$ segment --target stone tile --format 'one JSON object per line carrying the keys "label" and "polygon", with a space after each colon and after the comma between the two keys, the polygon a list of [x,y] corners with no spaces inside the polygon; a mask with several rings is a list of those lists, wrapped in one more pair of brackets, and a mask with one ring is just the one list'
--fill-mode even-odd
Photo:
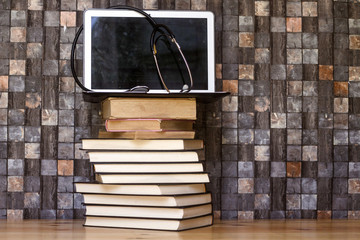
{"label": "stone tile", "polygon": [[289,16],[294,17],[299,16],[297,17],[301,16],[302,12],[301,11],[301,2],[290,2],[288,1],[286,5],[286,15]]}
{"label": "stone tile", "polygon": [[40,108],[41,106],[41,98],[39,94],[40,93],[26,93],[26,97],[25,106],[28,108],[32,108],[32,109],[36,108]]}
{"label": "stone tile", "polygon": [[301,113],[288,113],[287,116],[287,128],[302,128],[302,118]]}
{"label": "stone tile", "polygon": [[287,194],[286,197],[286,209],[289,210],[296,210],[300,209],[300,207],[301,199],[299,194]]}
{"label": "stone tile", "polygon": [[317,15],[317,2],[302,2],[302,16],[309,17],[316,17]]}
{"label": "stone tile", "polygon": [[358,178],[350,178],[348,181],[348,193],[351,194],[356,194],[360,193],[360,179]]}
{"label": "stone tile", "polygon": [[272,160],[271,165],[271,177],[285,177],[286,175],[286,163],[284,162],[273,162]]}
{"label": "stone tile", "polygon": [[[222,127],[229,128],[237,128],[237,116],[236,112],[225,112],[223,113],[222,114]],[[60,132],[60,127],[59,130]]]}
{"label": "stone tile", "polygon": [[60,14],[60,26],[72,27],[76,27],[76,12],[69,12],[61,11]]}
{"label": "stone tile", "polygon": [[302,96],[302,91],[303,83],[300,81],[288,81],[287,92],[289,97],[290,96]]}
{"label": "stone tile", "polygon": [[223,91],[228,92],[229,92],[234,95],[234,94],[238,94],[238,81],[236,80],[224,80],[222,81],[223,87]]}
{"label": "stone tile", "polygon": [[360,19],[349,19],[349,33],[352,34],[360,34]]}
{"label": "stone tile", "polygon": [[255,144],[262,145],[266,145],[270,144],[270,130],[255,129]]}
{"label": "stone tile", "polygon": [[348,219],[357,220],[359,220],[360,218],[360,211],[348,211]]}
{"label": "stone tile", "polygon": [[60,15],[58,11],[45,11],[44,14],[44,26],[49,27],[55,27],[59,26],[60,22]]}
{"label": "stone tile", "polygon": [[287,144],[292,145],[301,145],[302,135],[302,130],[292,129],[288,129],[287,132]]}
{"label": "stone tile", "polygon": [[302,30],[302,25],[301,18],[297,17],[287,17],[286,20],[286,28],[287,32],[301,32]]}
{"label": "stone tile", "polygon": [[302,53],[301,49],[287,49],[287,64],[301,64],[302,62]]}
{"label": "stone tile", "polygon": [[315,194],[302,194],[301,197],[301,209],[304,210],[316,210],[317,208],[317,195]]}
{"label": "stone tile", "polygon": [[349,177],[352,178],[360,178],[360,163],[358,162],[349,162]]}
{"label": "stone tile", "polygon": [[9,126],[8,129],[8,140],[17,142],[22,141],[24,141],[24,127],[22,126]]}
{"label": "stone tile", "polygon": [[26,28],[24,27],[11,27],[10,30],[10,42],[26,42]]}
{"label": "stone tile", "polygon": [[36,192],[26,192],[28,193],[24,193],[24,207],[27,208],[40,208],[40,194]]}
{"label": "stone tile", "polygon": [[9,92],[23,92],[25,88],[25,78],[22,76],[10,76],[9,79]]}
{"label": "stone tile", "polygon": [[255,194],[255,204],[254,209],[258,209],[256,210],[263,209],[270,209],[270,196],[267,194]]}
{"label": "stone tile", "polygon": [[249,32],[240,32],[239,35],[239,47],[254,47],[254,34]]}
{"label": "stone tile", "polygon": [[73,159],[74,157],[74,144],[72,143],[59,143],[58,146],[58,159]]}
{"label": "stone tile", "polygon": [[254,219],[254,212],[252,211],[238,211],[238,220],[250,220]]}
{"label": "stone tile", "polygon": [[239,178],[238,181],[238,193],[253,193],[254,191],[254,179],[252,178]]}
{"label": "stone tile", "polygon": [[40,157],[40,143],[25,143],[25,158],[30,159],[39,159]]}
{"label": "stone tile", "polygon": [[302,101],[301,97],[288,97],[287,100],[287,112],[301,112],[302,108]]}
{"label": "stone tile", "polygon": [[26,61],[24,60],[10,60],[9,71],[9,75],[25,75],[26,68],[25,67]]}
{"label": "stone tile", "polygon": [[318,160],[317,155],[317,146],[302,146],[302,161],[316,161]]}
{"label": "stone tile", "polygon": [[333,66],[329,65],[319,65],[319,80],[333,80]]}
{"label": "stone tile", "polygon": [[305,81],[303,84],[303,96],[318,96],[318,82],[314,81]]}
{"label": "stone tile", "polygon": [[238,107],[238,98],[234,96],[227,96],[222,99],[222,111],[237,111]]}
{"label": "stone tile", "polygon": [[286,128],[286,114],[284,113],[271,113],[271,128]]}
{"label": "stone tile", "polygon": [[7,141],[7,135],[8,137],[7,130],[7,126],[0,126],[0,141]]}
{"label": "stone tile", "polygon": [[74,190],[74,186],[73,181],[74,181],[73,177],[63,177],[59,176],[58,179],[57,192],[68,192],[72,193]]}
{"label": "stone tile", "polygon": [[18,221],[23,219],[23,210],[8,209],[7,212],[7,217],[6,215],[7,220],[12,221]]}
{"label": "stone tile", "polygon": [[258,112],[268,112],[270,109],[270,101],[269,97],[255,97],[255,111]]}
{"label": "stone tile", "polygon": [[349,67],[349,81],[360,81],[360,67],[350,66]]}
{"label": "stone tile", "polygon": [[285,80],[286,78],[286,69],[285,65],[271,65],[271,79],[276,80]]}
{"label": "stone tile", "polygon": [[[337,97],[347,97],[349,93],[349,89],[348,86],[349,86],[348,82],[339,82],[335,81],[334,84],[334,96]],[[355,85],[350,85],[350,90],[353,86]]]}
{"label": "stone tile", "polygon": [[42,125],[53,126],[58,124],[58,110],[44,109],[42,111]]}
{"label": "stone tile", "polygon": [[37,11],[43,10],[43,1],[35,0],[28,0],[28,10],[32,10]]}
{"label": "stone tile", "polygon": [[334,112],[337,113],[347,113],[349,108],[349,99],[347,98],[334,98]]}
{"label": "stone tile", "polygon": [[252,16],[239,16],[239,31],[242,32],[253,32],[254,30],[254,20]]}
{"label": "stone tile", "polygon": [[301,146],[287,146],[287,160],[290,161],[301,161]]}
{"label": "stone tile", "polygon": [[255,51],[255,63],[266,63],[270,62],[270,50],[266,48],[256,48]]}
{"label": "stone tile", "polygon": [[359,50],[360,48],[360,35],[350,35],[349,38],[349,43],[350,41],[349,47],[350,49],[354,49]]}
{"label": "stone tile", "polygon": [[295,48],[297,49],[302,48],[302,34],[300,33],[287,33],[287,40],[286,47],[289,48]]}
{"label": "stone tile", "polygon": [[9,87],[9,77],[7,76],[0,76],[0,91],[7,91]]}
{"label": "stone tile", "polygon": [[285,19],[284,17],[271,17],[270,21],[270,32],[286,32],[286,28]]}
{"label": "stone tile", "polygon": [[26,25],[26,12],[24,11],[12,10],[11,13],[11,26],[16,27],[25,27]]}
{"label": "stone tile", "polygon": [[286,176],[291,178],[300,177],[301,177],[301,162],[287,162],[286,165]]}
{"label": "stone tile", "polygon": [[318,50],[316,49],[303,49],[303,64],[318,64]]}
{"label": "stone tile", "polygon": [[269,146],[255,146],[254,149],[255,157],[255,161],[269,161],[270,159],[270,150]]}
{"label": "stone tile", "polygon": [[333,144],[336,145],[348,145],[348,140],[349,136],[348,135],[348,131],[346,130],[334,130],[334,135]]}
{"label": "stone tile", "polygon": [[58,193],[57,196],[57,205],[58,209],[72,209],[73,207],[73,194],[71,193]]}
{"label": "stone tile", "polygon": [[239,132],[235,129],[231,129],[223,128],[222,131],[222,144],[237,144],[238,137],[237,136],[237,132]]}
{"label": "stone tile", "polygon": [[318,39],[317,34],[311,33],[303,33],[302,36],[302,44],[304,48],[312,49],[314,48],[318,48]]}
{"label": "stone tile", "polygon": [[26,126],[25,127],[25,142],[40,142],[41,136],[41,129],[40,127]]}
{"label": "stone tile", "polygon": [[59,110],[59,125],[66,126],[73,126],[74,124],[74,111],[72,110]]}
{"label": "stone tile", "polygon": [[10,192],[22,192],[23,190],[24,180],[22,176],[8,176],[7,183],[8,181],[7,187],[7,191]]}
{"label": "stone tile", "polygon": [[270,6],[269,1],[255,1],[255,16],[270,16]]}
{"label": "stone tile", "polygon": [[253,144],[254,142],[254,130],[250,129],[239,129],[238,132],[238,143],[245,144]]}
{"label": "stone tile", "polygon": [[360,131],[358,130],[350,130],[349,133],[349,140],[350,144],[360,144],[360,135],[359,137]]}
{"label": "stone tile", "polygon": [[319,114],[319,128],[333,128],[333,114],[329,114],[325,113],[326,114]]}
{"label": "stone tile", "polygon": [[255,128],[254,127],[254,113],[239,113],[238,116],[238,128],[243,129]]}
{"label": "stone tile", "polygon": [[254,65],[239,65],[239,77],[237,78],[241,79],[254,80]]}
{"label": "stone tile", "polygon": [[303,112],[318,112],[318,98],[316,97],[303,97]]}
{"label": "stone tile", "polygon": [[254,94],[254,85],[253,81],[238,81],[238,92],[239,96],[253,96]]}

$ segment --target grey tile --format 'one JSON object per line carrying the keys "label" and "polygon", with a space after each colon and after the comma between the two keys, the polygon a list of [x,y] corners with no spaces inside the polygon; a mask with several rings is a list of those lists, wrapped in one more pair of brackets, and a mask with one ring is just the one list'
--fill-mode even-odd
{"label": "grey tile", "polygon": [[41,175],[48,175],[52,176],[57,175],[57,161],[55,160],[41,160]]}
{"label": "grey tile", "polygon": [[270,144],[270,130],[256,129],[255,130],[255,144],[264,145]]}
{"label": "grey tile", "polygon": [[252,81],[238,81],[238,90],[239,96],[253,96],[254,94],[254,82]]}
{"label": "grey tile", "polygon": [[254,142],[254,130],[248,129],[239,129],[238,132],[238,142],[242,144],[253,144]]}
{"label": "grey tile", "polygon": [[271,79],[278,80],[285,80],[286,78],[286,70],[285,65],[272,65],[271,68]]}
{"label": "grey tile", "polygon": [[301,179],[299,178],[287,178],[287,183],[286,192],[290,194],[294,194],[295,193],[297,194],[301,193]]}
{"label": "grey tile", "polygon": [[358,162],[350,162],[349,165],[349,177],[352,178],[360,178],[360,163]]}
{"label": "grey tile", "polygon": [[334,162],[334,176],[335,178],[340,177],[340,178],[343,177],[348,177],[348,166],[349,164],[345,162]]}
{"label": "grey tile", "polygon": [[24,160],[20,159],[8,159],[8,175],[16,176],[20,176],[24,175]]}
{"label": "grey tile", "polygon": [[318,41],[317,34],[311,33],[303,33],[302,36],[302,40],[303,48],[310,49],[318,48]]}
{"label": "grey tile", "polygon": [[317,208],[317,195],[313,194],[302,194],[301,197],[301,209],[304,210],[316,210]]}
{"label": "grey tile", "polygon": [[301,150],[301,146],[293,146],[289,145],[291,146],[287,146],[287,160],[290,161],[301,161],[302,157],[301,159],[302,154]]}
{"label": "grey tile", "polygon": [[221,168],[222,176],[224,177],[231,178],[229,177],[236,178],[238,176],[237,169],[237,162],[235,161],[225,161],[223,162],[222,163],[222,170]]}
{"label": "grey tile", "polygon": [[238,162],[238,177],[243,178],[249,178],[254,177],[254,167],[253,162]]}

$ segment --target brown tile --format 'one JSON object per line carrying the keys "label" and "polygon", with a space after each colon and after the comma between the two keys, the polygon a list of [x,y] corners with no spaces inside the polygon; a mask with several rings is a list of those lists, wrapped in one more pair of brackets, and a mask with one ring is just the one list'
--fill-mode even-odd
{"label": "brown tile", "polygon": [[243,79],[254,80],[254,65],[239,65],[239,79]]}
{"label": "brown tile", "polygon": [[319,80],[333,80],[333,66],[331,65],[319,65]]}
{"label": "brown tile", "polygon": [[254,212],[252,211],[238,211],[238,219],[241,220],[253,220],[254,218]]}
{"label": "brown tile", "polygon": [[349,99],[347,98],[334,98],[334,112],[337,113],[347,113],[349,108]]}
{"label": "brown tile", "polygon": [[11,27],[10,30],[10,42],[26,42],[26,28],[24,27]]}
{"label": "brown tile", "polygon": [[26,63],[26,61],[24,60],[10,60],[9,75],[25,75]]}
{"label": "brown tile", "polygon": [[239,47],[254,47],[254,34],[252,33],[244,32],[240,32],[239,35]]}
{"label": "brown tile", "polygon": [[302,15],[308,17],[316,17],[317,15],[317,2],[303,2],[302,5]]}
{"label": "brown tile", "polygon": [[302,89],[303,89],[302,85],[302,81],[288,81],[288,89],[287,87],[288,92],[288,96],[301,96],[302,94]]}
{"label": "brown tile", "polygon": [[238,193],[253,193],[254,191],[254,179],[250,178],[239,178],[238,181]]}
{"label": "brown tile", "polygon": [[317,219],[331,219],[332,215],[332,211],[318,210],[317,213]]}
{"label": "brown tile", "polygon": [[8,76],[0,76],[0,91],[7,91],[8,89]]}
{"label": "brown tile", "polygon": [[39,108],[41,104],[41,98],[39,93],[26,93],[26,97],[25,106],[28,108]]}
{"label": "brown tile", "polygon": [[75,27],[76,25],[76,12],[64,12],[64,11],[60,13],[60,25],[62,26],[71,27]]}
{"label": "brown tile", "polygon": [[353,179],[349,179],[348,182],[348,193],[351,194],[356,194],[360,193],[360,180],[359,178],[355,178]]}
{"label": "brown tile", "polygon": [[269,1],[255,1],[255,16],[269,16],[270,14],[270,6]]}
{"label": "brown tile", "polygon": [[222,79],[222,64],[217,64],[215,65],[216,69],[216,79]]}
{"label": "brown tile", "polygon": [[237,94],[238,92],[238,80],[223,80],[223,91],[228,92],[230,92],[232,94]]}
{"label": "brown tile", "polygon": [[285,167],[287,167],[286,171],[287,173],[287,177],[301,177],[301,162],[287,162],[287,166]]}
{"label": "brown tile", "polygon": [[58,175],[65,176],[72,176],[73,174],[73,160],[58,160]]}
{"label": "brown tile", "polygon": [[8,209],[7,212],[7,220],[8,220],[12,221],[23,220],[23,210]]}
{"label": "brown tile", "polygon": [[298,17],[296,18],[288,17],[286,20],[286,26],[287,32],[301,32],[302,30],[302,19]]}
{"label": "brown tile", "polygon": [[334,85],[334,96],[337,97],[347,97],[348,95],[348,82],[336,82],[335,80]]}
{"label": "brown tile", "polygon": [[360,81],[360,67],[354,67],[350,66],[349,69],[349,81]]}
{"label": "brown tile", "polygon": [[349,48],[351,49],[355,49],[359,50],[360,48],[360,35],[350,35],[349,38],[349,43],[350,41]]}
{"label": "brown tile", "polygon": [[23,190],[24,181],[23,177],[19,176],[8,176],[8,192],[22,192]]}

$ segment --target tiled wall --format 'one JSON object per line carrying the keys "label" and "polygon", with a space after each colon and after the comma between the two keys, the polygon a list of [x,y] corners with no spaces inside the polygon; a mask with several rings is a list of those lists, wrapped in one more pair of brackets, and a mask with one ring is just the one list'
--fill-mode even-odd
{"label": "tiled wall", "polygon": [[[86,155],[80,149],[80,138],[94,136],[101,124],[98,114],[99,105],[83,102],[81,90],[75,86],[70,71],[69,59],[71,45],[76,29],[82,23],[82,11],[88,8],[122,4],[149,9],[212,10],[216,17],[216,64],[217,90],[231,91],[231,95],[216,103],[199,105],[198,135],[206,141],[206,169],[210,173],[212,182],[208,187],[212,192],[215,213],[225,219],[294,218],[360,218],[360,2],[356,0],[280,0],[264,1],[242,0],[47,0],[0,0],[0,218],[82,218],[84,213],[81,196],[74,192],[72,181],[88,181],[92,175]],[[77,63],[81,72],[81,41],[78,47]]]}

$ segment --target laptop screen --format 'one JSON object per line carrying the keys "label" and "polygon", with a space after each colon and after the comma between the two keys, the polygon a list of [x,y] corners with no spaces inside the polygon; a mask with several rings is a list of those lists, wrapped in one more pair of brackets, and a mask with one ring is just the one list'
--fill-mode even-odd
{"label": "laptop screen", "polygon": [[[87,10],[85,14],[85,22],[84,26],[85,34],[84,78],[86,86],[96,91],[124,91],[133,87],[141,85],[148,86],[151,91],[158,92],[165,91],[158,76],[150,45],[150,38],[153,28],[144,17],[135,12],[120,10]],[[212,14],[208,12],[199,12],[191,11],[187,12],[175,11],[146,11],[160,24],[164,24],[169,27],[174,34],[190,67],[194,83],[192,91],[197,92],[214,92],[214,72],[213,25],[211,28]],[[180,90],[185,83],[189,85],[190,81],[184,62],[174,44],[170,44],[163,35],[157,33],[156,38],[157,57],[161,73],[166,84],[170,90]]]}

